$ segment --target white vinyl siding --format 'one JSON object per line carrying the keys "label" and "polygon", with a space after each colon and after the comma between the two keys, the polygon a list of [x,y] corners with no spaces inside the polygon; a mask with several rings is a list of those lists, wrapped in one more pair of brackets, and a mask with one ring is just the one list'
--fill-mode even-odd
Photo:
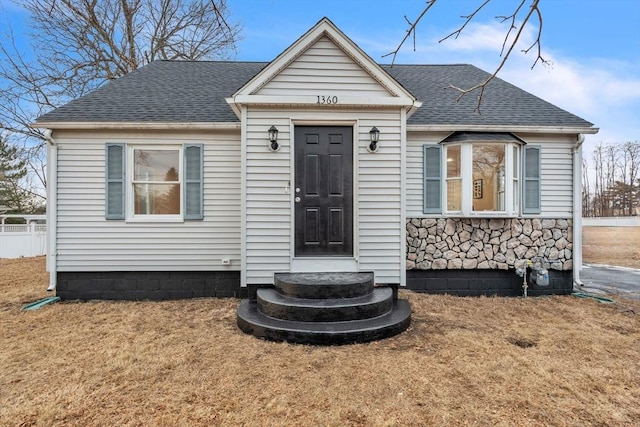
{"label": "white vinyl siding", "polygon": [[[573,206],[573,163],[572,152],[576,135],[517,134],[517,135],[529,144],[540,146],[541,152],[541,213],[533,215],[523,215],[531,217],[572,218]],[[423,214],[423,144],[436,144],[446,137],[448,133],[436,132],[409,132],[407,136],[407,196],[406,217],[411,218],[429,217],[435,214]]]}
{"label": "white vinyl siding", "polygon": [[531,144],[541,146],[541,212],[540,216],[560,218],[571,218],[573,214],[573,148],[575,144],[575,135],[548,136],[538,135],[523,135],[523,139]]}
{"label": "white vinyl siding", "polygon": [[385,97],[393,96],[332,41],[328,37],[324,36],[303,53],[265,85],[254,94],[259,95],[281,95],[294,96],[298,95],[331,96],[348,96]]}
{"label": "white vinyl siding", "polygon": [[[272,283],[274,272],[289,271],[293,252],[293,204],[294,190],[288,188],[292,183],[292,140],[295,123],[302,124],[356,126],[354,166],[355,195],[354,216],[354,225],[357,229],[354,251],[360,271],[375,271],[377,283],[400,283],[403,251],[399,244],[403,233],[401,191],[401,140],[400,111],[342,109],[338,111],[316,110],[257,109],[253,108],[248,111],[247,126],[246,177],[246,284]],[[366,147],[369,142],[369,131],[374,125],[380,129],[380,150],[376,153],[368,153]],[[282,148],[276,153],[268,151],[267,131],[274,124],[279,130],[278,140]]]}
{"label": "white vinyl siding", "polygon": [[[278,271],[289,272],[290,238],[290,213],[292,208],[290,196],[290,170],[289,119],[282,114],[249,113],[247,120],[246,147],[246,205],[245,241],[246,245],[246,271],[247,283],[258,283],[269,284],[273,282],[272,272]],[[273,152],[268,149],[268,129],[273,125],[279,129],[278,140],[280,147],[279,151]]]}
{"label": "white vinyl siding", "polygon": [[[58,145],[57,254],[58,271],[153,271],[240,270],[240,134],[230,131],[214,133],[200,132],[69,132],[58,131],[55,136]],[[200,221],[187,221],[175,223],[127,223],[123,221],[109,221],[105,219],[105,146],[106,142],[149,145],[204,144],[204,219]],[[231,266],[222,266],[221,259],[231,259]]]}

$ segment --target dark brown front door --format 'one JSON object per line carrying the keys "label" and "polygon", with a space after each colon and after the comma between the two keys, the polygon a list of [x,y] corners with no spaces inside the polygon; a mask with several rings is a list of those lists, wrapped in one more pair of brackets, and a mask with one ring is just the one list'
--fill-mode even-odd
{"label": "dark brown front door", "polygon": [[295,126],[295,133],[295,256],[353,256],[353,127]]}

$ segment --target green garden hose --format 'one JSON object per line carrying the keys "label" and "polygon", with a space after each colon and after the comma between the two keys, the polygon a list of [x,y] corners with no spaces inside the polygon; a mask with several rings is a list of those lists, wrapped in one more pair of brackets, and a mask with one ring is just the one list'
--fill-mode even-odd
{"label": "green garden hose", "polygon": [[615,302],[613,299],[608,298],[600,296],[593,294],[582,292],[575,292],[571,295],[578,298],[591,298],[596,300],[601,303],[611,304]]}

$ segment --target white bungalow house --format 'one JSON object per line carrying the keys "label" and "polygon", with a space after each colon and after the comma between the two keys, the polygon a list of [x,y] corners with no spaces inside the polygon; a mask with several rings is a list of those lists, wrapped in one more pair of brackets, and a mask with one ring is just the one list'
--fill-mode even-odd
{"label": "white bungalow house", "polygon": [[61,298],[152,299],[244,295],[251,287],[272,284],[275,272],[374,271],[376,282],[426,292],[447,292],[459,295],[520,295],[522,279],[514,273],[531,261],[549,268],[550,285],[530,288],[531,293],[570,293],[581,262],[581,145],[584,135],[598,132],[592,124],[497,78],[484,93],[481,115],[474,111],[476,99],[471,95],[456,103],[457,93],[446,86],[471,87],[489,74],[471,65],[379,65],[325,17],[270,63],[157,61],[40,117],[34,126],[47,129],[49,153],[48,225],[50,286]]}

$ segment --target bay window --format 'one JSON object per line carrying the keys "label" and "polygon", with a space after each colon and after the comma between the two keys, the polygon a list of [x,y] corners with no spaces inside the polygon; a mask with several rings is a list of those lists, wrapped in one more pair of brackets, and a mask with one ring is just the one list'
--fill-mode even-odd
{"label": "bay window", "polygon": [[[506,145],[502,144],[483,143],[472,145],[472,211],[506,212],[505,200],[508,192],[505,187]],[[518,159],[512,159],[511,164]]]}
{"label": "bay window", "polygon": [[[539,193],[540,189],[539,146],[523,146],[524,142],[510,134],[455,133],[437,145],[424,145],[425,174],[424,197],[424,213],[439,213],[452,216],[516,216],[522,213],[540,213]],[[440,161],[440,168],[426,166]],[[521,185],[525,185],[524,198],[521,203],[522,192]],[[440,177],[435,176],[441,169],[442,173]],[[524,172],[522,166],[524,156]],[[427,168],[431,171],[428,175]]]}
{"label": "bay window", "polygon": [[454,145],[447,148],[446,165],[446,170],[447,174],[446,179],[447,211],[462,211],[462,178],[461,149],[461,145]]}

